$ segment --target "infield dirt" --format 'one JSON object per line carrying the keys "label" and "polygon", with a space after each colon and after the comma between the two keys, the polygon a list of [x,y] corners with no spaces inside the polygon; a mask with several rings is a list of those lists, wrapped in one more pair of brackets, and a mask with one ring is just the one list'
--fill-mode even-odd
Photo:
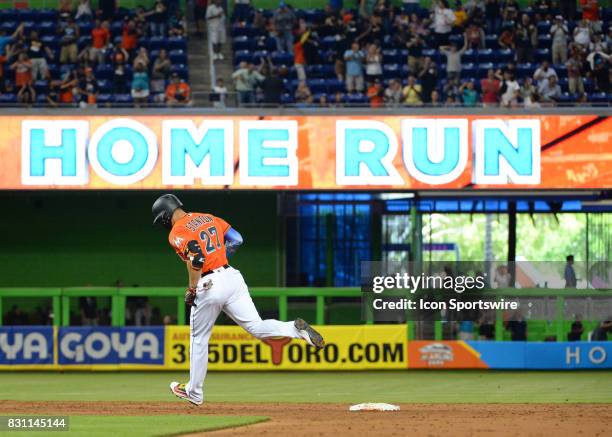
{"label": "infield dirt", "polygon": [[604,436],[609,435],[612,418],[612,405],[608,404],[401,404],[400,412],[348,412],[348,404],[282,403],[207,403],[200,407],[178,402],[76,402],[56,401],[32,402],[0,401],[0,415],[12,413],[29,413],[67,415],[153,415],[168,414],[185,415],[187,421],[189,415],[213,415],[236,416],[253,415],[270,417],[269,421],[254,425],[191,435],[230,436],[280,436],[289,435],[293,437],[320,436],[332,435],[336,437],[347,436],[467,436]]}

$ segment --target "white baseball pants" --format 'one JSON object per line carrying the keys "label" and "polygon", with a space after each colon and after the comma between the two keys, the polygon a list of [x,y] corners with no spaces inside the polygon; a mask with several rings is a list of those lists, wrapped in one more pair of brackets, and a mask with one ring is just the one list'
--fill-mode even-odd
{"label": "white baseball pants", "polygon": [[[206,376],[208,363],[208,344],[214,324],[220,312],[223,311],[239,325],[256,338],[281,337],[302,338],[292,322],[282,322],[274,319],[262,320],[251,298],[246,284],[240,272],[232,267],[225,269],[221,268],[202,278],[198,282],[195,306],[191,308],[190,325],[191,336],[190,341],[190,379],[186,387],[186,391],[189,397],[198,402],[203,401],[203,384]],[[206,290],[205,284],[212,280],[212,286]]]}

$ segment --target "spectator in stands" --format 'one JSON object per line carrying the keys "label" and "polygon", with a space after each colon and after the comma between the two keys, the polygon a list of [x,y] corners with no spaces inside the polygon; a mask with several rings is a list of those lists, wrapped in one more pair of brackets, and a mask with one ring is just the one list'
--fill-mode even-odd
{"label": "spectator in stands", "polygon": [[434,89],[430,93],[428,105],[434,107],[436,107],[441,106],[440,95],[438,91]]}
{"label": "spectator in stands", "polygon": [[96,64],[97,60],[97,51],[93,47],[92,43],[87,43],[85,47],[80,51],[77,58],[80,65],[90,66]]}
{"label": "spectator in stands", "polygon": [[478,322],[478,326],[479,340],[494,340],[495,336],[495,313],[491,311],[483,311],[480,316]]}
{"label": "spectator in stands", "polygon": [[238,102],[240,106],[245,105],[249,105],[255,103],[255,97],[254,93],[255,87],[258,83],[264,80],[264,77],[255,68],[253,64],[248,64],[245,62],[241,62],[238,69],[232,74],[232,79],[234,80],[235,88],[238,94]]}
{"label": "spectator in stands", "polygon": [[59,59],[60,63],[64,64],[69,63],[73,64],[77,62],[78,54],[78,50],[77,41],[80,35],[79,28],[71,17],[69,17],[67,22],[58,24],[58,32],[61,42],[60,58]]}
{"label": "spectator in stands", "polygon": [[187,22],[184,14],[177,10],[176,13],[170,16],[168,22],[168,28],[169,26],[168,35],[171,37],[185,37],[187,34]]}
{"label": "spectator in stands", "polygon": [[521,96],[525,108],[536,108],[540,107],[539,102],[539,96],[536,88],[533,83],[533,81],[530,77],[526,77],[521,88]]}
{"label": "spectator in stands", "polygon": [[367,96],[370,103],[370,107],[375,108],[382,107],[384,104],[384,90],[381,83],[380,79],[377,78],[370,82],[367,91]]}
{"label": "spectator in stands", "polygon": [[544,86],[540,88],[539,93],[541,97],[541,101],[551,104],[554,104],[558,101],[562,94],[561,89],[557,82],[557,75],[552,76],[546,81]]}
{"label": "spectator in stands", "polygon": [[568,89],[569,93],[582,95],[584,94],[583,71],[582,73],[583,65],[583,61],[582,63],[580,52],[575,51],[567,62],[566,65],[568,77]]}
{"label": "spectator in stands", "polygon": [[455,19],[455,15],[452,9],[449,8],[447,0],[432,0],[433,14],[434,44],[436,48],[442,46],[449,44],[449,39]]}
{"label": "spectator in stands", "polygon": [[95,25],[91,32],[92,42],[92,54],[96,59],[95,63],[99,64],[103,64],[105,61],[105,55],[111,40],[111,34],[109,29],[109,25],[108,21],[101,22],[100,20],[96,20]]}
{"label": "spectator in stands", "polygon": [[499,93],[501,85],[500,80],[496,77],[494,69],[489,69],[487,73],[487,78],[481,80],[482,100],[484,106],[497,106],[499,99]]}
{"label": "spectator in stands", "polygon": [[432,92],[436,89],[438,82],[438,76],[436,64],[432,60],[430,57],[426,57],[423,62],[423,66],[419,75],[419,79],[422,91],[421,94],[421,100],[425,103],[429,103],[431,98]]}
{"label": "spectator in stands", "polygon": [[568,46],[567,41],[569,33],[567,25],[563,20],[563,16],[557,15],[550,29],[550,34],[552,38],[552,44],[551,48],[552,52],[552,60],[553,64],[561,64],[567,61]]}
{"label": "spectator in stands", "polygon": [[213,49],[213,60],[223,60],[224,57],[221,51],[222,47],[226,40],[225,21],[225,13],[220,0],[212,0],[206,11],[206,16],[208,33],[208,37]]}
{"label": "spectator in stands", "polygon": [[471,107],[476,106],[478,99],[478,93],[475,89],[474,82],[470,80],[470,81],[465,82],[461,85],[460,90],[462,101],[464,106]]}
{"label": "spectator in stands", "polygon": [[551,19],[553,11],[553,5],[551,0],[534,0],[533,7],[535,14],[535,20],[539,22],[540,21],[548,21]]}
{"label": "spectator in stands", "polygon": [[129,19],[125,22],[124,22],[122,30],[121,43],[120,47],[126,51],[131,55],[138,46],[140,36],[140,32],[136,26],[136,22],[132,19]]}
{"label": "spectator in stands", "polygon": [[312,97],[312,94],[309,88],[306,84],[306,82],[299,82],[299,83],[294,96],[296,103],[308,103]]}
{"label": "spectator in stands", "polygon": [[15,74],[15,84],[17,88],[21,88],[32,84],[32,62],[28,57],[26,53],[23,52],[18,55],[17,61],[13,63],[10,67],[11,70],[14,70]]}
{"label": "spectator in stands", "polygon": [[565,288],[576,288],[577,284],[577,280],[574,268],[573,266],[574,262],[574,256],[570,254],[566,258],[566,264],[564,274],[565,284]]}
{"label": "spectator in stands", "polygon": [[211,96],[211,100],[213,103],[213,107],[218,108],[226,108],[226,99],[228,91],[227,87],[225,86],[223,78],[218,77],[215,85],[212,90]]}
{"label": "spectator in stands", "polygon": [[501,105],[505,107],[516,107],[518,104],[518,100],[520,93],[520,86],[511,72],[505,71],[503,74],[503,81],[500,90],[500,97]]}
{"label": "spectator in stands", "polygon": [[148,104],[147,103],[150,92],[149,83],[149,77],[144,63],[136,63],[135,66],[133,75],[132,79],[131,90],[131,94],[135,104],[138,107]]}
{"label": "spectator in stands", "polygon": [[6,315],[5,317],[4,324],[5,325],[9,326],[24,325],[28,324],[28,317],[17,305],[13,305]]}
{"label": "spectator in stands", "polygon": [[191,104],[191,91],[189,85],[183,81],[181,79],[177,73],[172,73],[170,82],[166,89],[166,101],[169,106],[186,106]]}
{"label": "spectator in stands", "polygon": [[487,31],[492,34],[496,34],[500,31],[502,23],[501,14],[500,12],[501,10],[498,0],[485,0],[485,16]]}
{"label": "spectator in stands", "polygon": [[344,59],[346,63],[346,88],[349,93],[358,92],[362,92],[364,88],[364,75],[363,64],[365,57],[365,55],[361,49],[358,42],[354,41],[351,46],[351,48],[344,53]]}
{"label": "spectator in stands", "polygon": [[591,332],[590,337],[590,341],[608,341],[608,334],[612,332],[612,320],[608,319],[608,320],[602,322]]}
{"label": "spectator in stands", "polygon": [[384,92],[384,101],[387,107],[398,107],[402,101],[403,96],[402,95],[402,89],[400,81],[397,79],[391,79],[388,86]]}
{"label": "spectator in stands", "polygon": [[118,93],[122,94],[127,92],[127,77],[126,64],[129,58],[127,51],[121,47],[116,47],[114,52],[112,56],[113,70],[113,93]]}
{"label": "spectator in stands", "polygon": [[482,27],[479,22],[474,20],[470,24],[467,28],[465,34],[468,44],[468,48],[476,50],[485,48],[485,33]]}
{"label": "spectator in stands", "polygon": [[296,21],[296,18],[294,13],[283,0],[281,0],[279,4],[279,8],[275,11],[272,19],[277,47],[277,50],[281,52],[286,52],[293,53],[293,35],[292,31]]}
{"label": "spectator in stands", "polygon": [[499,46],[503,49],[510,49],[514,50],[516,48],[515,35],[515,30],[513,25],[505,25],[502,32],[498,39]]}
{"label": "spectator in stands", "polygon": [[587,49],[590,43],[591,39],[591,29],[587,21],[583,19],[578,24],[574,29],[573,34],[573,39],[574,43],[583,49]]}
{"label": "spectator in stands", "polygon": [[423,103],[422,93],[423,91],[421,85],[416,83],[416,78],[412,75],[408,77],[408,81],[402,92],[403,98],[403,103],[408,106],[421,106]]}
{"label": "spectator in stands", "polygon": [[423,51],[425,47],[425,44],[423,40],[419,35],[415,35],[406,43],[406,47],[408,51],[408,67],[409,73],[415,75],[419,73],[422,67],[424,58],[423,57]]}
{"label": "spectator in stands", "polygon": [[527,341],[527,324],[521,311],[517,310],[510,316],[510,320],[505,323],[506,329],[511,332],[511,341]]}
{"label": "spectator in stands", "polygon": [[79,2],[75,16],[75,20],[89,21],[93,18],[93,14],[89,0],[79,0]]}
{"label": "spectator in stands", "polygon": [[584,328],[579,315],[576,315],[575,319],[571,326],[570,331],[567,335],[567,341],[580,341],[583,333],[584,333]]}
{"label": "spectator in stands", "polygon": [[376,43],[372,43],[367,46],[366,53],[365,63],[366,63],[365,71],[366,75],[366,82],[373,83],[377,80],[382,80],[382,56],[380,48]]}
{"label": "spectator in stands", "polygon": [[155,37],[162,37],[166,36],[168,20],[168,12],[166,7],[161,0],[156,0],[151,10],[143,13],[143,15],[146,19],[149,25],[150,36]]}
{"label": "spectator in stands", "polygon": [[61,102],[60,100],[59,87],[60,83],[56,81],[50,80],[48,83],[48,90],[46,98],[46,102],[49,106],[54,107],[58,107]]}
{"label": "spectator in stands", "polygon": [[168,79],[170,75],[172,65],[168,57],[166,49],[161,49],[153,64],[150,84],[150,88],[155,100],[158,101],[160,95],[163,96],[166,84],[165,83]]}
{"label": "spectator in stands", "polygon": [[25,84],[18,90],[17,97],[17,102],[28,105],[33,104],[36,100],[36,93],[31,83]]}
{"label": "spectator in stands", "polygon": [[599,11],[598,0],[578,0],[582,10],[582,19],[588,22],[593,23],[597,23],[599,20]]}
{"label": "spectator in stands", "polygon": [[440,46],[440,53],[446,56],[447,62],[446,70],[448,79],[457,79],[460,77],[462,66],[461,58],[467,49],[468,46],[467,37],[464,37],[464,44],[462,48],[458,50],[457,44],[453,43],[449,46]]}
{"label": "spectator in stands", "polygon": [[91,297],[81,297],[79,300],[79,304],[81,320],[81,326],[98,326],[98,320],[99,322],[97,307],[97,303],[95,298]]}
{"label": "spectator in stands", "polygon": [[150,61],[149,58],[147,50],[144,46],[141,46],[138,50],[135,57],[134,58],[133,65],[134,69],[138,64],[142,64],[146,71],[147,69],[148,71]]}
{"label": "spectator in stands", "polygon": [[95,106],[97,101],[98,88],[97,81],[94,75],[91,67],[87,67],[84,71],[84,75],[79,82],[78,87],[78,96],[79,106],[83,108],[89,106]]}
{"label": "spectator in stands", "polygon": [[502,15],[503,20],[508,23],[514,22],[518,19],[519,7],[517,0],[506,0],[504,4]]}
{"label": "spectator in stands", "polygon": [[286,67],[282,67],[278,70],[275,66],[271,66],[268,73],[265,77],[261,84],[261,87],[263,91],[264,101],[265,104],[274,105],[279,105],[281,102],[281,98],[284,88],[283,78],[287,75],[287,71]]}
{"label": "spectator in stands", "polygon": [[587,58],[591,66],[592,72],[591,74],[594,81],[594,87],[597,92],[609,93],[610,88],[610,56],[601,52],[592,52]]}
{"label": "spectator in stands", "polygon": [[60,92],[59,90],[60,103],[63,105],[72,105],[74,102],[74,92],[77,88],[79,82],[79,78],[77,70],[71,70],[66,73],[62,79],[62,81],[60,84]]}
{"label": "spectator in stands", "polygon": [[545,60],[538,69],[535,70],[533,77],[537,84],[539,93],[542,94],[542,89],[546,86],[549,79],[554,76],[557,77],[556,71],[550,66],[549,62]]}
{"label": "spectator in stands", "polygon": [[455,5],[454,16],[455,14],[455,20],[453,24],[453,28],[457,31],[463,32],[465,28],[466,22],[468,21],[468,17],[467,13],[460,0],[456,0]]}
{"label": "spectator in stands", "polygon": [[297,79],[301,82],[306,81],[306,71],[305,67],[307,62],[304,51],[304,45],[308,39],[311,31],[307,30],[303,32],[294,44],[294,66],[297,75]]}
{"label": "spectator in stands", "polygon": [[516,62],[520,63],[533,62],[534,60],[534,51],[538,43],[538,35],[536,26],[530,22],[529,14],[522,14],[520,22],[516,26],[515,36],[516,58]]}
{"label": "spectator in stands", "polygon": [[49,73],[46,55],[49,59],[53,59],[53,53],[40,39],[36,31],[32,31],[29,39],[27,51],[28,56],[32,64],[32,77],[33,81],[47,79]]}

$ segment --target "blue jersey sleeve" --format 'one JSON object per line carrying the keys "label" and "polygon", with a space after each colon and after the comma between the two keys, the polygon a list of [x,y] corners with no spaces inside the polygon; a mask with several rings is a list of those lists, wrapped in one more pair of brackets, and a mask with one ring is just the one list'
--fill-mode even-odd
{"label": "blue jersey sleeve", "polygon": [[226,253],[228,257],[234,253],[238,247],[243,244],[243,239],[240,233],[233,228],[230,227],[225,233],[224,236],[226,249]]}

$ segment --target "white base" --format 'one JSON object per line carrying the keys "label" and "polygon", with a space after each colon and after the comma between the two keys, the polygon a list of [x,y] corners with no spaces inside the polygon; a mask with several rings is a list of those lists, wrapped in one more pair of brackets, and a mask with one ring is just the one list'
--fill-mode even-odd
{"label": "white base", "polygon": [[349,411],[399,411],[400,407],[399,406],[386,403],[363,403],[350,406]]}

